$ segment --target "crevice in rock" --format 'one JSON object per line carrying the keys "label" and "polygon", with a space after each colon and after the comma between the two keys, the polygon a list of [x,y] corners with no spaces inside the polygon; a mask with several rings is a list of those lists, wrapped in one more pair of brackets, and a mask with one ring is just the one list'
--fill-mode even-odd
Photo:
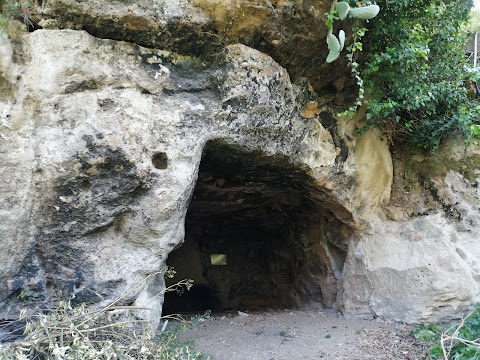
{"label": "crevice in rock", "polygon": [[216,311],[235,309],[273,308],[289,308],[310,305],[335,307],[341,282],[348,242],[353,232],[351,228],[337,219],[329,208],[331,202],[320,203],[312,201],[311,193],[316,191],[309,176],[280,156],[269,157],[261,153],[247,151],[217,140],[206,143],[197,182],[186,218],[184,243],[170,254],[167,263],[177,271],[175,279],[166,279],[167,286],[183,279],[194,279],[194,287],[180,295],[174,292],[165,294],[163,314],[194,312],[210,309]]}
{"label": "crevice in rock", "polygon": [[29,17],[25,17],[23,20],[26,25],[28,32],[33,32],[37,30],[43,29],[43,27],[36,22],[33,18]]}

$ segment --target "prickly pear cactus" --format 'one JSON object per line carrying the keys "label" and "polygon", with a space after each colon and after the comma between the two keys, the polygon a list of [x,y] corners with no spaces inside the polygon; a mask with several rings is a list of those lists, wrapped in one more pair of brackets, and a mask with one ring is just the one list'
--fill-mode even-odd
{"label": "prickly pear cactus", "polygon": [[326,60],[327,63],[330,63],[334,61],[339,57],[341,50],[341,46],[339,41],[336,36],[331,33],[332,34],[328,34],[327,38],[327,42],[329,51],[329,53]]}
{"label": "prickly pear cactus", "polygon": [[352,17],[365,20],[371,19],[377,16],[381,8],[377,5],[368,5],[370,6],[359,7],[350,9],[349,14]]}
{"label": "prickly pear cactus", "polygon": [[345,20],[348,15],[350,9],[350,5],[346,2],[337,2],[336,4],[336,8],[338,12],[339,19],[343,21],[344,20]]}
{"label": "prickly pear cactus", "polygon": [[344,47],[345,44],[346,34],[343,29],[339,31],[339,37],[338,35],[340,46],[340,51],[342,51]]}
{"label": "prickly pear cactus", "polygon": [[348,16],[362,20],[368,20],[377,16],[380,11],[380,7],[376,4],[351,8],[348,2],[334,0],[332,4],[330,12],[325,14],[330,21],[326,23],[329,28],[329,33],[327,36],[327,41],[329,52],[325,62],[330,63],[335,61],[339,56],[344,47],[345,43],[346,35],[344,30],[340,30],[337,38],[333,33],[332,19],[338,19],[342,21],[346,19]]}

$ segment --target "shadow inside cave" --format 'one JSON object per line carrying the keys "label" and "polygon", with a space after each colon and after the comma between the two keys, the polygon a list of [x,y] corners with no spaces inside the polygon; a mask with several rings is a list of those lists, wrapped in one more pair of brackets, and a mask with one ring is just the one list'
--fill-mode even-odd
{"label": "shadow inside cave", "polygon": [[220,141],[209,141],[204,150],[197,182],[186,216],[184,243],[169,254],[167,264],[177,271],[175,278],[166,280],[168,286],[182,279],[194,279],[194,285],[190,291],[166,293],[162,314],[201,312],[205,310],[224,311],[233,309],[290,308],[309,305],[333,307],[337,300],[338,283],[346,256],[347,241],[352,232],[351,228],[336,218],[331,211],[317,201],[313,201],[310,194],[316,190],[307,174],[280,157],[269,157],[259,153],[246,151]]}

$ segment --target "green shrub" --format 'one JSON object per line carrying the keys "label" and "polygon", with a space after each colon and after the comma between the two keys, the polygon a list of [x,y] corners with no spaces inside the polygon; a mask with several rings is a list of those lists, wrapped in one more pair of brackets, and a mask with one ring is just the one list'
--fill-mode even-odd
{"label": "green shrub", "polygon": [[476,360],[480,359],[480,308],[478,305],[475,310],[467,316],[459,323],[449,327],[442,332],[435,325],[420,325],[416,330],[412,332],[412,336],[421,341],[431,343],[430,352],[431,359],[467,360]]}
{"label": "green shrub", "polygon": [[463,49],[467,35],[463,30],[471,9],[472,0],[399,0],[382,2],[381,11],[378,17],[372,20],[364,42],[365,62],[361,70],[365,91],[368,97],[365,103],[368,109],[367,118],[370,126],[388,126],[396,138],[410,143],[414,146],[429,150],[437,149],[442,139],[454,130],[462,132],[468,137],[476,134],[480,116],[480,109],[478,101],[472,100],[467,86],[469,82],[479,77],[478,72],[472,72],[467,65]]}
{"label": "green shrub", "polygon": [[28,14],[30,10],[30,2],[27,0],[0,0],[0,34],[7,28],[10,21],[14,19],[19,19],[23,21],[27,25],[32,25],[30,20]]}
{"label": "green shrub", "polygon": [[415,337],[418,340],[425,342],[433,342],[437,340],[440,336],[441,332],[439,328],[431,324],[429,325],[420,324],[414,331],[412,331],[411,335]]}
{"label": "green shrub", "polygon": [[459,360],[476,360],[480,359],[480,307],[477,306],[477,308],[460,322],[461,323],[450,327],[442,334],[441,341],[441,346],[444,357],[445,355],[448,359]]}

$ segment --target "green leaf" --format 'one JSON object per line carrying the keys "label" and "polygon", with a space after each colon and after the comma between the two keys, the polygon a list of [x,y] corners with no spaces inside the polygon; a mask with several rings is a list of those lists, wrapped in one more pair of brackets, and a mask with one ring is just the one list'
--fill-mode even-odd
{"label": "green leaf", "polygon": [[360,19],[366,20],[371,19],[377,16],[381,8],[377,5],[371,5],[367,6],[354,8],[351,8],[349,12],[350,16],[355,18]]}
{"label": "green leaf", "polygon": [[344,20],[345,20],[348,14],[350,9],[350,5],[346,2],[337,2],[336,7],[338,11],[339,19],[343,21]]}
{"label": "green leaf", "polygon": [[335,35],[331,34],[330,33],[327,37],[327,41],[329,52],[329,53],[326,60],[327,63],[330,63],[336,60],[339,56],[341,50],[339,41],[338,40]]}

